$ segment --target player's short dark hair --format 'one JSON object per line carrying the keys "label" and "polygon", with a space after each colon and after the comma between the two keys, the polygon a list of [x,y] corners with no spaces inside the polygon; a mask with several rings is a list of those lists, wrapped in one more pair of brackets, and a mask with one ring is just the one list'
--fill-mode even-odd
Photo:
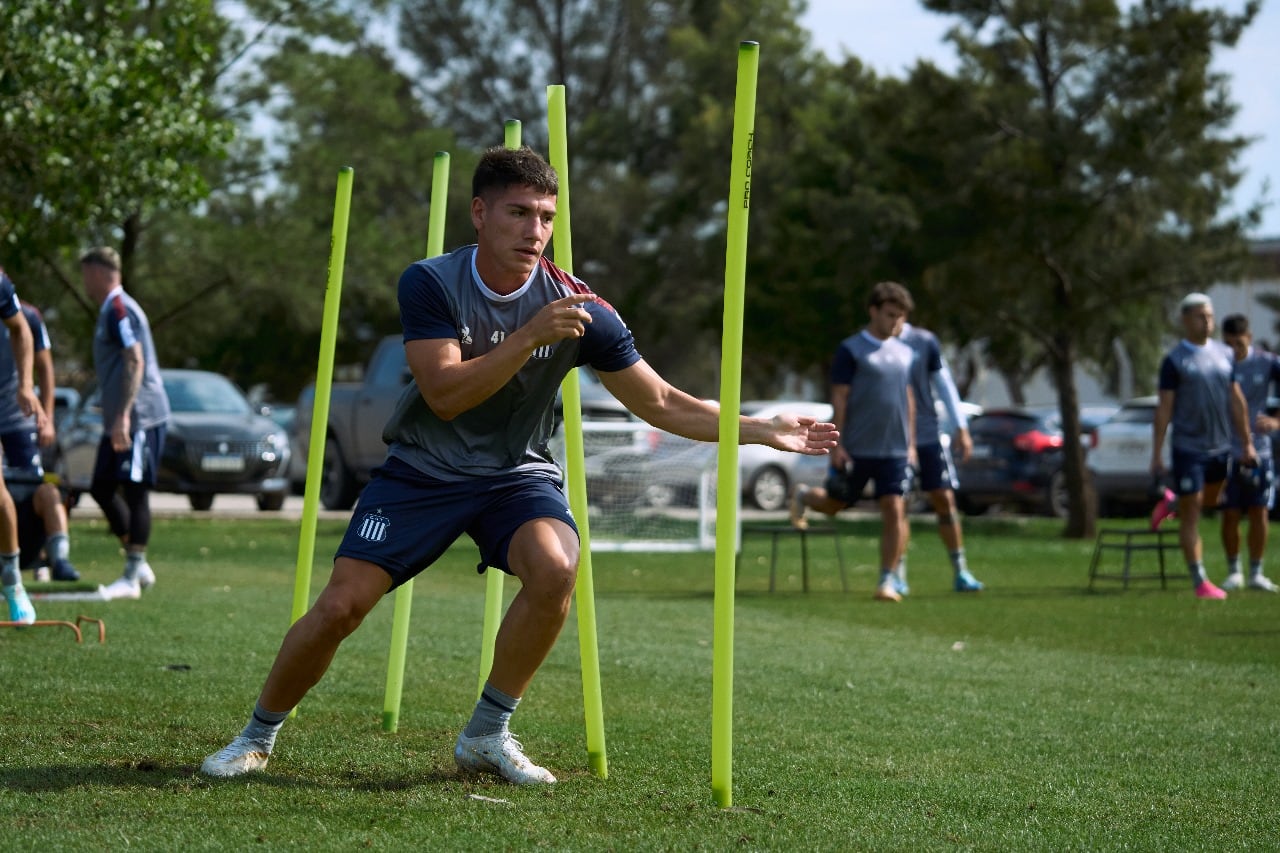
{"label": "player's short dark hair", "polygon": [[94,265],[119,272],[121,268],[121,261],[118,253],[110,247],[101,246],[89,249],[80,258],[81,265]]}
{"label": "player's short dark hair", "polygon": [[1222,325],[1222,331],[1224,335],[1241,335],[1249,333],[1249,322],[1247,316],[1240,314],[1232,314],[1224,319]]}
{"label": "player's short dark hair", "polygon": [[873,286],[867,301],[868,308],[876,308],[889,303],[896,304],[905,311],[909,312],[914,309],[914,302],[908,289],[900,283],[888,281],[882,281]]}
{"label": "player's short dark hair", "polygon": [[526,186],[546,195],[558,195],[558,179],[556,173],[547,161],[527,146],[513,149],[495,145],[485,150],[474,172],[472,191],[473,197],[484,197],[496,190],[502,191],[515,186]]}

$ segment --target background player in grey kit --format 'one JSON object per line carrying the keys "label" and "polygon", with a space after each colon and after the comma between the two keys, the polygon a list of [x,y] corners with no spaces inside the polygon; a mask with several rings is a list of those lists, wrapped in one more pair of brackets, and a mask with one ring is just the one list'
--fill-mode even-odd
{"label": "background player in grey kit", "polygon": [[151,532],[150,489],[154,486],[169,415],[169,404],[160,373],[149,322],[140,305],[123,290],[119,255],[109,247],[93,248],[80,258],[84,291],[99,309],[92,347],[103,413],[103,434],[99,444],[90,490],[112,530],[127,550],[122,577],[100,590],[106,599],[135,598],[155,582],[155,575],[145,556]]}
{"label": "background player in grey kit", "polygon": [[[1276,481],[1271,433],[1280,428],[1280,419],[1267,415],[1267,400],[1273,388],[1280,385],[1280,357],[1252,345],[1252,337],[1247,316],[1236,314],[1224,319],[1222,326],[1224,343],[1232,350],[1234,357],[1234,377],[1244,396],[1257,462],[1253,467],[1240,464],[1242,449],[1237,436],[1232,436],[1232,470],[1224,491],[1221,533],[1229,573],[1221,586],[1225,591],[1246,588],[1275,593],[1280,590],[1263,572],[1263,562],[1268,536],[1268,514],[1275,497]],[[1240,566],[1240,523],[1246,513],[1248,517],[1249,576],[1246,582]]]}
{"label": "background player in grey kit", "polygon": [[[719,409],[668,385],[637,354],[630,333],[614,310],[581,282],[542,257],[552,233],[559,182],[553,169],[529,148],[486,150],[474,174],[471,212],[478,243],[410,266],[400,278],[399,299],[407,359],[414,376],[384,431],[389,455],[361,496],[335,560],[330,580],[311,609],[289,630],[245,729],[228,746],[205,759],[201,771],[212,776],[234,776],[264,768],[284,718],[324,673],[338,647],[386,593],[427,568],[464,532],[478,545],[481,571],[491,566],[519,577],[522,586],[504,617],[495,642],[493,665],[470,720],[455,742],[454,760],[461,771],[491,773],[517,784],[553,783],[555,775],[529,760],[507,723],[559,633],[569,610],[579,557],[577,530],[564,494],[561,471],[549,452],[555,391],[574,365],[592,364],[606,388],[633,412],[662,429],[696,439],[716,440]],[[835,427],[806,417],[784,415],[768,420],[741,418],[741,441],[814,455],[826,454],[836,443]]]}
{"label": "background player in grey kit", "polygon": [[23,415],[13,398],[12,391],[18,385],[18,370],[7,344],[0,347],[0,443],[3,447],[6,483],[10,485],[17,512],[21,568],[46,568],[45,580],[74,581],[80,577],[70,561],[66,516],[58,487],[44,483],[43,449],[52,447],[56,439],[54,420],[56,388],[49,335],[40,312],[33,306],[22,301],[21,310],[32,336],[34,372],[40,386],[39,400],[44,417],[39,419],[33,414]]}
{"label": "background player in grey kit", "polygon": [[864,329],[841,342],[836,351],[831,370],[831,395],[835,422],[841,434],[841,444],[832,454],[832,469],[824,487],[807,488],[801,484],[793,491],[790,503],[792,524],[803,529],[807,507],[831,515],[857,502],[866,484],[873,481],[882,519],[880,546],[881,573],[874,596],[878,600],[896,602],[901,601],[893,573],[902,558],[905,523],[905,495],[911,484],[915,450],[915,404],[910,385],[915,352],[897,337],[914,304],[907,288],[895,282],[880,282],[873,287],[867,303],[869,320]]}
{"label": "background player in grey kit", "polygon": [[[953,588],[958,592],[978,592],[984,587],[968,570],[962,531],[954,493],[958,485],[950,448],[943,443],[934,399],[941,401],[954,428],[952,446],[959,445],[961,459],[967,459],[972,450],[967,418],[960,407],[958,393],[936,336],[925,329],[904,322],[899,338],[915,351],[916,359],[912,375],[912,388],[916,403],[915,440],[920,488],[927,494],[936,514],[938,533],[947,550],[953,569]],[[896,590],[903,595],[907,594],[907,544],[910,536],[909,523],[904,514],[903,556],[895,572]]]}
{"label": "background player in grey kit", "polygon": [[1257,460],[1248,425],[1246,404],[1238,384],[1233,379],[1233,354],[1225,345],[1212,339],[1214,320],[1212,304],[1207,294],[1191,293],[1180,302],[1180,315],[1186,337],[1170,350],[1161,362],[1159,378],[1159,398],[1154,420],[1151,471],[1158,479],[1165,473],[1162,453],[1166,430],[1170,429],[1173,488],[1178,496],[1179,541],[1198,598],[1223,600],[1227,594],[1208,579],[1204,568],[1199,523],[1203,505],[1216,506],[1230,467],[1232,428],[1241,440],[1240,462],[1252,466]]}
{"label": "background player in grey kit", "polygon": [[[13,397],[19,413],[24,416],[35,415],[38,430],[43,426],[44,415],[32,386],[33,345],[30,329],[22,313],[14,284],[0,268],[0,318],[9,332],[9,342],[15,368],[11,373],[12,384],[0,392]],[[0,476],[0,589],[7,604],[9,621],[29,624],[35,621],[36,614],[21,580],[17,510],[12,497]],[[0,385],[8,384],[10,376],[0,374]]]}

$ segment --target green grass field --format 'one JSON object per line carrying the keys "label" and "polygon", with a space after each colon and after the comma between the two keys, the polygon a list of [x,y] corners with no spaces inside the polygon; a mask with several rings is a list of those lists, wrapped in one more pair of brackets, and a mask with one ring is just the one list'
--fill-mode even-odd
{"label": "green grass field", "polygon": [[[852,591],[842,594],[829,540],[811,540],[812,592],[800,592],[798,546],[784,544],[777,593],[767,593],[767,540],[750,539],[738,581],[734,710],[734,808],[717,809],[709,790],[713,556],[596,554],[595,569],[609,768],[607,781],[587,772],[575,617],[512,722],[532,757],[561,778],[554,788],[530,789],[457,778],[450,750],[475,698],[484,584],[468,541],[417,581],[401,726],[394,736],[380,731],[391,609],[386,601],[343,647],[328,675],[283,730],[266,774],[218,782],[198,775],[198,763],[241,728],[289,620],[297,536],[296,522],[206,519],[157,521],[151,552],[160,582],[138,602],[36,602],[41,619],[102,617],[106,644],[89,629],[81,646],[66,629],[0,630],[4,696],[0,704],[0,849],[400,849],[1183,850],[1276,849],[1280,811],[1280,599],[1237,593],[1224,603],[1195,600],[1177,560],[1168,591],[1155,582],[1085,591],[1091,544],[1061,540],[1054,521],[968,520],[970,566],[990,587],[977,597],[951,593],[945,553],[927,522],[918,524],[911,557],[912,596],[899,606],[872,601],[876,524],[844,521]],[[101,523],[74,521],[72,555],[88,581],[107,582],[119,574],[120,560]],[[322,521],[315,582],[317,592],[342,528]],[[1212,575],[1223,574],[1215,529],[1206,521]]]}

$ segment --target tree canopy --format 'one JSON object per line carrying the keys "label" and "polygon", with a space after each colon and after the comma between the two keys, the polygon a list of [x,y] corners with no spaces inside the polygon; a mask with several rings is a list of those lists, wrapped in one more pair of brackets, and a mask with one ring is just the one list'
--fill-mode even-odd
{"label": "tree canopy", "polygon": [[[1245,232],[1258,215],[1227,213],[1246,140],[1233,131],[1229,80],[1212,70],[1213,52],[1233,44],[1258,10],[1255,1],[1236,13],[1179,0],[926,0],[925,6],[956,21],[949,37],[961,60],[954,75],[922,62],[901,77],[877,76],[852,56],[836,64],[814,50],[798,22],[800,0],[649,2],[637,0],[322,0],[106,2],[91,7],[32,0],[0,20],[9,48],[1,60],[0,259],[47,303],[72,287],[71,255],[89,242],[120,242],[126,255],[129,288],[141,290],[165,361],[220,369],[245,384],[267,381],[286,398],[308,379],[316,347],[337,169],[350,164],[356,171],[339,346],[342,360],[360,361],[374,338],[397,327],[394,286],[402,268],[423,254],[433,154],[452,153],[447,247],[473,239],[466,209],[470,172],[481,148],[500,142],[503,119],[521,118],[526,142],[545,149],[545,85],[562,82],[568,94],[577,272],[619,308],[658,371],[699,395],[715,393],[736,43],[761,40],[748,272],[745,394],[767,395],[799,376],[823,386],[833,346],[865,321],[864,296],[877,279],[901,279],[918,297],[917,319],[957,345],[977,342],[1015,388],[1037,366],[1050,368],[1072,440],[1078,433],[1074,369],[1112,375],[1119,341],[1141,377],[1152,376],[1173,303],[1186,291],[1235,276],[1246,257]],[[1076,458],[1071,485],[1083,504],[1082,461]]]}

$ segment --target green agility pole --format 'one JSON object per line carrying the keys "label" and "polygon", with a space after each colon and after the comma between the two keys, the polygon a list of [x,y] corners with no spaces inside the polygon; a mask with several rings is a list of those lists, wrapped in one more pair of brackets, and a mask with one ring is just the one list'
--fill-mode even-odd
{"label": "green agility pole", "polygon": [[[579,376],[576,367],[567,374],[561,385],[567,463],[568,491],[571,510],[579,529],[580,559],[575,595],[577,609],[586,734],[589,766],[599,778],[608,778],[590,539],[584,459],[584,447]],[[556,265],[569,273],[573,272],[565,89],[564,85],[549,85],[547,89],[550,162],[557,173],[559,191],[553,241]]]}
{"label": "green agility pole", "polygon": [[713,646],[712,784],[713,799],[722,809],[732,805],[732,719],[735,565],[738,526],[739,422],[745,277],[759,43],[744,40],[739,46],[728,210],[719,428]]}
{"label": "green agility pole", "polygon": [[[397,729],[402,697],[414,581],[410,579],[396,589],[393,622],[385,692],[382,725],[384,731],[394,733]],[[447,201],[450,154],[442,151],[435,153],[428,227],[427,257],[434,257],[443,253],[445,216]]]}
{"label": "green agility pole", "polygon": [[[486,571],[486,592],[482,636],[481,660],[477,696],[481,694],[493,663],[494,649],[502,614],[504,575],[501,571],[489,567]],[[521,144],[521,124],[519,120],[509,119],[504,122],[504,142],[507,148],[519,148]]]}
{"label": "green agility pole", "polygon": [[338,175],[327,278],[323,307],[321,339],[317,365],[303,510],[301,519],[291,616],[291,624],[301,618],[308,606],[312,576],[318,509],[332,382],[337,330],[354,173],[350,166],[340,168]]}

